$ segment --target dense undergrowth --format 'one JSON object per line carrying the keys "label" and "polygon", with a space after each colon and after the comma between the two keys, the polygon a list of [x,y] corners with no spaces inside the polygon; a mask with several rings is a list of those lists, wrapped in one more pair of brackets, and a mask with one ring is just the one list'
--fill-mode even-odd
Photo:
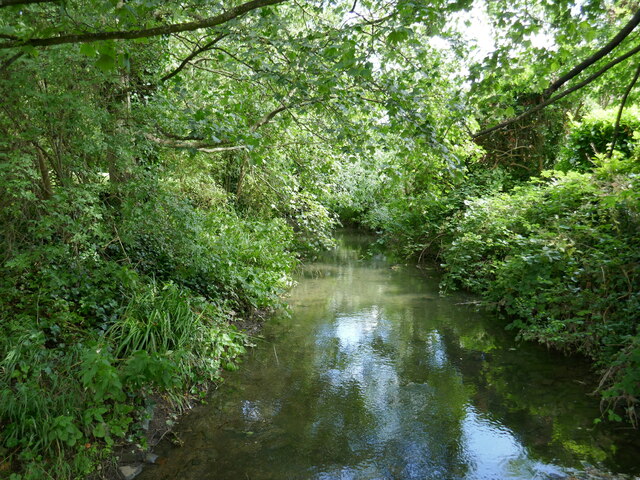
{"label": "dense undergrowth", "polygon": [[[255,105],[256,99],[239,94],[241,115],[215,117],[207,103],[209,94],[215,103],[238,86],[193,79],[187,88],[161,85],[159,71],[174,67],[166,42],[138,44],[133,54],[116,53],[114,43],[93,62],[94,52],[72,48],[52,49],[42,56],[22,56],[10,70],[0,72],[0,90],[3,100],[0,112],[0,287],[0,479],[85,478],[123,442],[144,443],[143,427],[158,397],[180,409],[220,378],[221,369],[233,369],[250,339],[236,328],[254,315],[281,306],[281,296],[300,257],[330,244],[334,219],[316,197],[323,187],[314,185],[318,154],[310,148],[308,166],[290,167],[298,158],[274,149],[259,149],[255,131],[251,148],[210,153],[153,140],[166,129],[190,136],[206,135],[214,143],[245,140],[237,136],[272,106]],[[43,18],[37,14],[24,21],[36,27]],[[2,22],[20,16],[4,8]],[[94,18],[94,4],[86,6],[86,19]]]}
{"label": "dense undergrowth", "polygon": [[27,479],[74,478],[87,474],[120,442],[144,442],[140,426],[150,411],[153,392],[164,396],[177,408],[204,391],[205,384],[219,379],[221,369],[233,369],[249,338],[235,328],[233,321],[249,317],[256,310],[276,307],[295,262],[292,246],[293,232],[284,220],[261,217],[239,217],[224,191],[202,184],[195,199],[165,172],[146,170],[124,184],[98,182],[59,189],[44,203],[35,197],[29,183],[30,169],[7,161],[2,202],[3,229],[4,268],[0,283],[0,440],[1,475]]}
{"label": "dense undergrowth", "polygon": [[[566,352],[580,352],[592,358],[601,378],[599,389],[604,410],[610,419],[619,420],[623,417],[637,426],[640,391],[640,185],[640,154],[634,132],[638,117],[628,117],[623,121],[622,148],[607,159],[604,135],[613,131],[613,114],[599,114],[575,125],[559,158],[561,170],[548,170],[526,181],[514,181],[507,168],[475,169],[472,164],[466,178],[455,187],[439,194],[427,190],[405,197],[393,197],[361,212],[360,221],[382,232],[382,241],[401,255],[436,259],[444,270],[443,291],[464,288],[478,293],[509,319],[509,327],[518,331],[521,338],[535,340]],[[579,161],[587,150],[586,145],[593,146],[589,159]]]}

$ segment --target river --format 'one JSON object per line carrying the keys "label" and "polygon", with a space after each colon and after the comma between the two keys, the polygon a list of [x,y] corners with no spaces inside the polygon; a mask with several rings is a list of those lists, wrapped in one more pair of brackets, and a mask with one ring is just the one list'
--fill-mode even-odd
{"label": "river", "polygon": [[139,480],[283,480],[456,479],[475,480],[567,478],[594,465],[610,471],[637,474],[640,470],[638,435],[621,425],[593,422],[600,415],[597,397],[589,396],[595,382],[582,359],[568,358],[535,344],[517,342],[493,313],[478,310],[474,297],[464,294],[439,296],[437,270],[393,264],[381,255],[366,256],[371,236],[343,233],[336,250],[303,268],[288,298],[292,313],[271,318],[238,372],[232,372],[204,406],[185,417],[176,431],[185,446],[159,445],[162,465],[148,465]]}

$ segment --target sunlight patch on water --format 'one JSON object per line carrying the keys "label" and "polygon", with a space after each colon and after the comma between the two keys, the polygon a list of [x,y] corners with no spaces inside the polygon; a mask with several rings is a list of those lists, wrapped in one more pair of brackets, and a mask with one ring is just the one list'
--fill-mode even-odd
{"label": "sunlight patch on water", "polygon": [[466,413],[462,423],[462,434],[461,438],[462,454],[466,463],[473,469],[464,477],[469,480],[531,479],[548,479],[552,475],[562,475],[563,469],[551,464],[546,464],[533,460],[526,449],[508,428],[479,414],[473,406],[467,404]]}

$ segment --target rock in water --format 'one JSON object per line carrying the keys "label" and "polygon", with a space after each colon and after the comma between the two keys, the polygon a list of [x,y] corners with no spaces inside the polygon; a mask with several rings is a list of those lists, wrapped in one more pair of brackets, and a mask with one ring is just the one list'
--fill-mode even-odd
{"label": "rock in water", "polygon": [[125,480],[131,480],[142,472],[142,464],[136,464],[132,465],[119,466],[119,469],[122,476]]}

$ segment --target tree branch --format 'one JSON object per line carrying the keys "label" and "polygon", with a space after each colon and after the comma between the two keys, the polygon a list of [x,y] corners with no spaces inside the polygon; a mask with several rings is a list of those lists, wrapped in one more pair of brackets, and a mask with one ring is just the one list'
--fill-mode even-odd
{"label": "tree branch", "polygon": [[286,110],[293,108],[300,107],[308,105],[322,101],[324,98],[320,97],[316,97],[303,102],[297,104],[283,105],[266,114],[257,122],[251,127],[251,131],[255,131],[259,128],[268,123],[278,114]]}
{"label": "tree branch", "polygon": [[2,8],[12,6],[25,4],[48,3],[53,3],[59,1],[57,0],[0,0],[0,8]]}
{"label": "tree branch", "polygon": [[249,148],[248,146],[244,145],[236,145],[238,146],[218,147],[213,147],[209,148],[205,147],[199,148],[196,150],[201,151],[207,153],[214,153],[228,151],[241,150],[245,150]]}
{"label": "tree branch", "polygon": [[559,94],[533,107],[519,115],[506,120],[492,127],[479,131],[471,137],[476,139],[503,128],[535,113],[589,84],[617,64],[640,52],[640,44],[633,49],[611,61],[602,68],[581,82]]}
{"label": "tree branch", "polygon": [[99,32],[82,34],[64,35],[55,37],[37,38],[21,41],[11,41],[0,43],[0,49],[5,49],[25,46],[44,47],[55,45],[75,43],[86,43],[106,40],[143,38],[170,34],[187,31],[191,31],[214,27],[228,22],[253,10],[267,6],[283,3],[288,0],[251,0],[216,16],[196,21],[162,26],[146,29],[125,31]]}
{"label": "tree branch", "polygon": [[246,62],[237,56],[227,50],[223,48],[217,47],[213,47],[212,49],[219,51],[225,54],[237,62],[240,63],[248,68],[253,71],[259,73],[261,72],[261,70],[256,68],[250,64]]}
{"label": "tree branch", "polygon": [[638,10],[624,27],[603,47],[595,53],[573,68],[567,73],[554,82],[545,90],[544,95],[546,97],[559,89],[563,85],[587,68],[608,54],[622,42],[635,28],[640,22],[640,10]]}
{"label": "tree branch", "polygon": [[212,144],[207,142],[195,140],[191,141],[181,140],[177,140],[160,138],[149,133],[145,133],[144,136],[149,140],[157,144],[172,148],[187,149],[196,150],[208,153],[212,153],[248,149],[249,147],[245,145],[225,146],[218,146],[221,144]]}
{"label": "tree branch", "polygon": [[211,148],[216,148],[221,144],[214,144],[198,139],[181,139],[186,137],[180,137],[176,139],[162,138],[156,136],[149,133],[145,133],[144,136],[149,140],[160,145],[176,148],[194,149]]}
{"label": "tree branch", "polygon": [[5,61],[0,67],[0,71],[3,71],[7,69],[13,63],[24,55],[24,52],[18,52]]}
{"label": "tree branch", "polygon": [[166,137],[173,140],[184,141],[202,141],[204,137],[192,135],[180,135],[174,134],[166,130],[161,127],[157,127],[160,132]]}
{"label": "tree branch", "polygon": [[254,131],[260,127],[271,121],[277,114],[289,109],[292,106],[288,105],[283,106],[279,107],[272,111],[266,114],[257,122],[251,127],[251,130]]}
{"label": "tree branch", "polygon": [[607,154],[607,158],[611,158],[613,153],[619,132],[621,119],[622,114],[627,101],[628,97],[640,76],[640,63],[637,68],[634,76],[631,82],[627,88],[623,96],[617,115],[613,133],[612,138],[611,144],[609,150]]}
{"label": "tree branch", "polygon": [[247,82],[257,84],[255,80],[251,78],[243,78],[238,76],[231,72],[223,70],[217,69],[213,69],[205,67],[199,64],[208,61],[213,61],[212,59],[206,58],[201,58],[191,64],[193,68],[211,73],[218,75],[240,82]]}
{"label": "tree branch", "polygon": [[215,45],[230,34],[226,33],[218,36],[214,39],[203,46],[196,49],[183,60],[178,67],[168,74],[159,79],[164,82],[176,75],[185,68],[188,63],[194,58],[201,53],[211,49]]}
{"label": "tree branch", "polygon": [[[160,128],[160,132],[167,138],[161,138],[149,133],[143,134],[147,139],[157,144],[169,147],[176,148],[194,149],[205,152],[215,152],[249,148],[243,145],[237,146],[219,146],[228,143],[226,140],[215,144],[205,141],[203,138],[191,135],[187,136],[182,136],[167,132]],[[270,122],[277,114],[295,107],[299,107],[315,103],[324,100],[320,96],[297,104],[287,105],[283,105],[273,110],[266,114],[257,122],[250,127],[250,131],[254,132],[259,128]]]}

